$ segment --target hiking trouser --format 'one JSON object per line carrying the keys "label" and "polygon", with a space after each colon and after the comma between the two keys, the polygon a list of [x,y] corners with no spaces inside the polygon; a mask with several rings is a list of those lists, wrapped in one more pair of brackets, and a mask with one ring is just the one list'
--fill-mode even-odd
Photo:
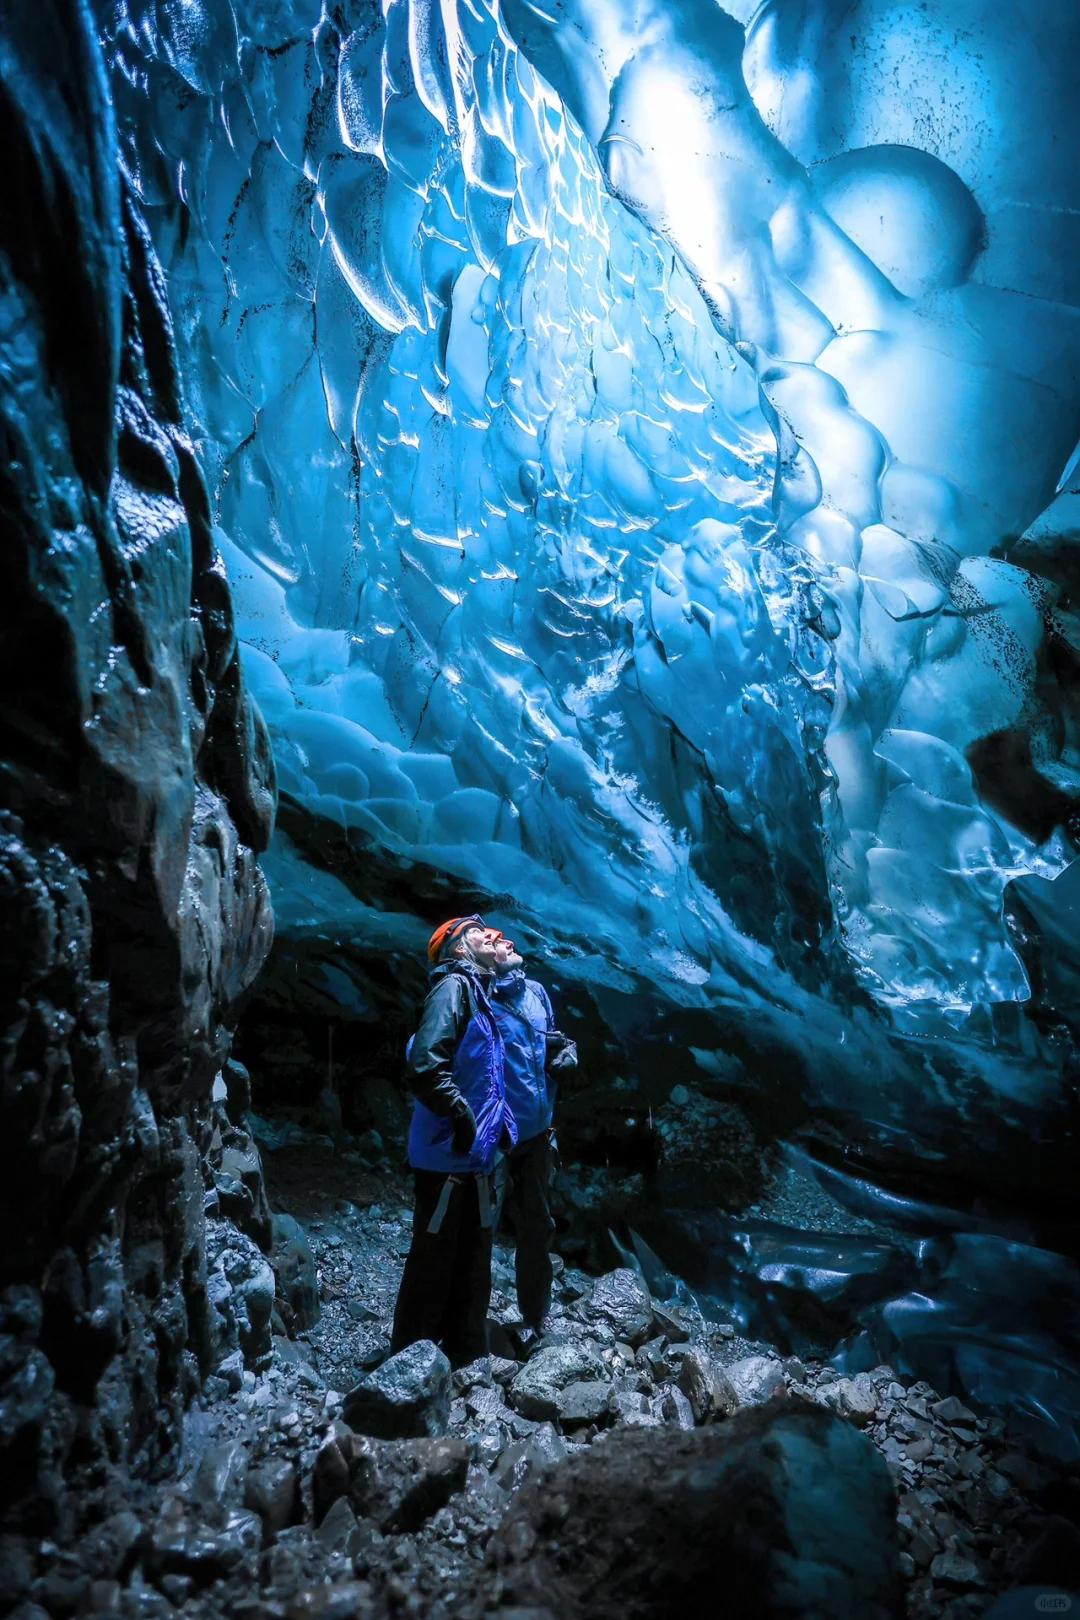
{"label": "hiking trouser", "polygon": [[550,1308],[552,1285],[551,1243],[555,1227],[550,1207],[555,1160],[552,1131],[545,1131],[515,1146],[508,1155],[506,1205],[514,1228],[515,1242],[515,1275],[518,1306],[526,1325],[537,1329]]}
{"label": "hiking trouser", "polygon": [[454,1367],[465,1365],[487,1353],[487,1317],[490,1299],[493,1225],[490,1203],[490,1179],[468,1174],[451,1177],[440,1171],[414,1170],[415,1198],[412,1238],[397,1299],[390,1350],[393,1354],[420,1340],[429,1339],[440,1345]]}

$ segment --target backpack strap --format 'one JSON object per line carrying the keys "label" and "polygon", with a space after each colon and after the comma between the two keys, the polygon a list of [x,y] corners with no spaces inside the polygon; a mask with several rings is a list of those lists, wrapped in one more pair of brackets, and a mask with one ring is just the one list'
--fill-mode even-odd
{"label": "backpack strap", "polygon": [[448,1175],[443,1184],[438,1201],[426,1229],[429,1235],[437,1236],[440,1232],[448,1210],[454,1187],[460,1184],[462,1177],[455,1175]]}
{"label": "backpack strap", "polygon": [[466,970],[458,975],[464,982],[472,1016],[480,1012],[489,1018],[494,1025],[495,1015],[491,1002],[478,980]]}

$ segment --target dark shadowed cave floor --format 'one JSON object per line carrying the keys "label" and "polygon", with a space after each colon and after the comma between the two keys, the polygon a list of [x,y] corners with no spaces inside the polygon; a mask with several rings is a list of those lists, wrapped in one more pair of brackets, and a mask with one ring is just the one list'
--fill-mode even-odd
{"label": "dark shadowed cave floor", "polygon": [[[277,1332],[269,1364],[210,1384],[187,1418],[185,1464],[179,1480],[146,1487],[76,1553],[46,1547],[35,1580],[27,1576],[21,1620],[78,1615],[305,1620],[390,1615],[448,1617],[492,1614],[506,1620],[560,1620],[568,1610],[557,1585],[522,1602],[514,1568],[546,1568],[570,1528],[536,1517],[537,1483],[547,1475],[554,1492],[571,1460],[612,1448],[607,1486],[619,1494],[619,1432],[637,1431],[636,1445],[661,1429],[720,1429],[756,1415],[731,1408],[822,1406],[864,1431],[884,1459],[895,1493],[897,1600],[911,1620],[973,1620],[992,1609],[996,1595],[1033,1583],[1043,1592],[1067,1583],[1078,1484],[1003,1428],[921,1383],[906,1384],[885,1367],[845,1380],[825,1363],[799,1363],[701,1316],[690,1300],[651,1303],[625,1271],[601,1281],[560,1262],[549,1348],[580,1359],[571,1389],[541,1391],[551,1416],[519,1394],[520,1347],[509,1248],[497,1246],[492,1316],[499,1357],[454,1374],[447,1435],[414,1467],[409,1512],[388,1511],[402,1494],[389,1461],[361,1488],[340,1462],[352,1439],[340,1419],[348,1391],[386,1356],[389,1323],[410,1227],[405,1175],[373,1166],[353,1137],[331,1141],[280,1119],[257,1128],[271,1202],[305,1227],[311,1254],[296,1243],[293,1299],[317,1288],[320,1318],[292,1339]],[[649,1614],[722,1612],[654,1596],[626,1612]],[[857,1538],[839,1498],[834,1536]]]}

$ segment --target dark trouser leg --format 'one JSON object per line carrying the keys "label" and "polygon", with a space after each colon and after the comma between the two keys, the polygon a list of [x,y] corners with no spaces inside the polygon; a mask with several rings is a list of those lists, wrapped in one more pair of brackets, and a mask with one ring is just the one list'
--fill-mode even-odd
{"label": "dark trouser leg", "polygon": [[416,1199],[411,1243],[398,1296],[391,1342],[392,1354],[419,1340],[427,1338],[441,1345],[454,1366],[463,1365],[487,1352],[486,1323],[490,1298],[492,1230],[481,1226],[476,1177],[466,1176],[454,1185],[437,1234],[430,1234],[427,1229],[448,1178],[440,1172],[415,1171]]}
{"label": "dark trouser leg", "polygon": [[550,1253],[554,1224],[550,1211],[550,1195],[553,1167],[549,1134],[545,1132],[519,1145],[511,1154],[509,1207],[515,1230],[516,1247],[515,1264],[518,1306],[526,1323],[534,1328],[539,1326],[551,1305],[552,1271]]}
{"label": "dark trouser leg", "polygon": [[442,1173],[416,1170],[414,1174],[415,1200],[411,1246],[406,1260],[397,1300],[391,1342],[391,1352],[395,1353],[420,1340],[427,1339],[437,1342],[441,1339],[453,1274],[453,1260],[457,1233],[456,1196],[452,1197],[438,1234],[429,1234],[427,1228],[440,1197],[446,1178]]}
{"label": "dark trouser leg", "polygon": [[443,1348],[454,1367],[466,1365],[487,1353],[487,1318],[491,1295],[492,1225],[482,1226],[478,1184],[476,1177],[469,1177],[455,1195],[459,1210],[455,1256],[444,1323]]}

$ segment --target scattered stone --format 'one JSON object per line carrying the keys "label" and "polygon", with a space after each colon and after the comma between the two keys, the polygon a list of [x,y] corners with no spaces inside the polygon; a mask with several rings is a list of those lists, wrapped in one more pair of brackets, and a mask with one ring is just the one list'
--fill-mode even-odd
{"label": "scattered stone", "polygon": [[345,1422],[357,1432],[381,1438],[433,1437],[445,1433],[449,1419],[451,1369],[448,1360],[431,1341],[420,1341],[388,1359],[344,1397],[343,1414]]}
{"label": "scattered stone", "polygon": [[228,1504],[239,1501],[248,1465],[247,1449],[241,1441],[233,1440],[211,1448],[204,1456],[188,1490],[191,1500],[206,1513],[218,1513]]}
{"label": "scattered stone", "polygon": [[351,1536],[356,1527],[356,1514],[347,1496],[340,1496],[330,1507],[315,1533],[316,1538],[328,1552],[344,1552]]}
{"label": "scattered stone", "polygon": [[350,1500],[359,1514],[374,1521],[382,1533],[404,1534],[414,1532],[465,1487],[469,1458],[469,1447],[463,1439],[445,1437],[382,1442],[359,1437],[355,1447],[349,1488]]}
{"label": "scattered stone", "polygon": [[913,1559],[920,1569],[928,1570],[936,1554],[936,1547],[929,1537],[917,1531],[912,1535],[908,1545],[908,1549]]}
{"label": "scattered stone", "polygon": [[678,1388],[689,1403],[695,1422],[703,1423],[719,1420],[735,1412],[740,1404],[739,1396],[727,1373],[715,1359],[702,1350],[692,1350],[682,1359],[677,1382]]}
{"label": "scattered stone", "polygon": [[694,1412],[689,1400],[680,1388],[671,1386],[655,1397],[652,1409],[663,1422],[675,1425],[682,1430],[692,1430],[695,1424]]}
{"label": "scattered stone", "polygon": [[491,1386],[478,1385],[472,1388],[465,1397],[464,1402],[466,1412],[480,1418],[496,1417],[508,1420],[511,1414],[504,1401],[502,1389]]}
{"label": "scattered stone", "polygon": [[575,1268],[566,1267],[558,1281],[558,1291],[565,1300],[574,1301],[589,1298],[593,1289],[593,1279],[583,1272]]}
{"label": "scattered stone", "polygon": [[144,1557],[147,1571],[152,1577],[170,1574],[189,1575],[200,1585],[227,1574],[243,1562],[248,1555],[259,1550],[262,1540],[262,1525],[257,1515],[247,1510],[234,1510],[228,1514],[222,1528],[213,1530],[189,1515],[177,1498],[165,1503],[163,1511],[151,1528]]}
{"label": "scattered stone", "polygon": [[875,1389],[868,1374],[863,1373],[850,1378],[842,1378],[824,1388],[819,1397],[822,1404],[861,1427],[867,1426],[874,1417],[877,1401]]}
{"label": "scattered stone", "polygon": [[976,1416],[954,1396],[950,1396],[932,1405],[931,1411],[938,1420],[951,1427],[958,1428],[974,1429],[976,1425]]}
{"label": "scattered stone", "polygon": [[70,1556],[61,1555],[33,1584],[31,1597],[53,1616],[66,1616],[84,1613],[89,1590],[89,1577]]}
{"label": "scattered stone", "polygon": [[669,1357],[666,1338],[662,1336],[647,1341],[637,1352],[637,1364],[657,1380],[670,1376],[676,1369],[677,1358]]}
{"label": "scattered stone", "polygon": [[100,1578],[115,1579],[127,1573],[144,1533],[143,1521],[131,1510],[122,1510],[110,1516],[103,1524],[83,1538],[81,1549],[83,1557],[92,1574]]}
{"label": "scattered stone", "polygon": [[593,1289],[589,1304],[589,1311],[605,1320],[619,1339],[635,1347],[644,1341],[652,1324],[653,1306],[648,1290],[636,1273],[628,1268],[620,1268],[598,1279]]}
{"label": "scattered stone", "polygon": [[506,1491],[515,1492],[528,1477],[567,1459],[566,1444],[550,1424],[541,1424],[530,1437],[513,1441],[503,1452],[493,1471],[492,1479]]}
{"label": "scattered stone", "polygon": [[753,1355],[741,1359],[727,1366],[724,1371],[742,1406],[763,1404],[776,1394],[786,1391],[781,1363],[778,1359],[762,1355]]}
{"label": "scattered stone", "polygon": [[332,1425],[315,1458],[312,1479],[312,1495],[315,1520],[318,1525],[333,1503],[348,1493],[351,1473],[351,1463],[356,1437],[344,1422],[338,1421]]}
{"label": "scattered stone", "polygon": [[603,1379],[605,1366],[596,1354],[582,1345],[564,1343],[541,1349],[516,1375],[509,1387],[508,1396],[511,1405],[524,1416],[536,1419],[556,1419],[559,1414],[558,1395],[569,1385],[577,1381]]}
{"label": "scattered stone", "polygon": [[300,1222],[285,1213],[272,1216],[271,1228],[272,1236],[271,1261],[277,1283],[278,1301],[289,1328],[295,1332],[313,1327],[320,1318],[320,1305],[316,1264],[306,1232]]}
{"label": "scattered stone", "polygon": [[378,1319],[379,1312],[363,1300],[349,1299],[345,1305],[346,1310],[351,1319],[355,1321],[370,1322]]}
{"label": "scattered stone", "polygon": [[[900,1441],[893,1436],[886,1436],[882,1442],[877,1442],[888,1464],[895,1470],[899,1470],[906,1456],[904,1452]],[[846,1415],[837,1405],[832,1408],[842,1416]]]}
{"label": "scattered stone", "polygon": [[497,1423],[488,1423],[474,1432],[473,1440],[473,1458],[487,1470],[494,1468],[507,1443],[504,1433]]}
{"label": "scattered stone", "polygon": [[293,1521],[299,1505],[299,1479],[295,1464],[289,1458],[279,1457],[270,1459],[248,1472],[245,1485],[244,1500],[246,1506],[258,1514],[268,1535],[276,1535]]}
{"label": "scattered stone", "polygon": [[194,1583],[190,1575],[168,1574],[160,1577],[159,1586],[162,1593],[174,1607],[181,1608],[187,1603],[193,1591]]}
{"label": "scattered stone", "polygon": [[221,1360],[215,1370],[216,1376],[224,1381],[229,1393],[236,1393],[242,1386],[245,1369],[243,1353],[238,1349]]}
{"label": "scattered stone", "polygon": [[[478,1385],[491,1387],[492,1377],[491,1356],[483,1356],[463,1367],[458,1368],[452,1374],[452,1386],[456,1392],[465,1392]],[[511,1363],[513,1370],[517,1371],[517,1363]]]}
{"label": "scattered stone", "polygon": [[338,1503],[347,1497],[353,1512],[374,1523],[383,1533],[411,1533],[446,1504],[449,1498],[465,1487],[469,1458],[469,1445],[464,1439],[443,1437],[382,1441],[354,1433],[343,1422],[334,1423],[315,1460],[312,1482],[312,1496],[317,1519],[329,1520]]}
{"label": "scattered stone", "polygon": [[930,1574],[933,1579],[954,1587],[969,1588],[984,1585],[984,1579],[980,1570],[973,1560],[950,1552],[943,1552],[934,1557],[930,1567]]}
{"label": "scattered stone", "polygon": [[207,1224],[207,1269],[206,1296],[211,1312],[210,1330],[216,1368],[240,1349],[244,1365],[259,1368],[268,1364],[271,1353],[271,1318],[275,1301],[275,1280],[273,1271],[254,1241],[227,1221],[209,1220]]}
{"label": "scattered stone", "polygon": [[663,1426],[661,1417],[653,1412],[649,1399],[642,1393],[626,1390],[618,1390],[612,1395],[611,1404],[616,1423],[619,1427],[654,1428]]}
{"label": "scattered stone", "polygon": [[571,1430],[591,1424],[600,1424],[609,1416],[612,1405],[612,1392],[610,1383],[600,1380],[574,1381],[557,1393],[555,1399],[558,1417],[563,1428]]}

